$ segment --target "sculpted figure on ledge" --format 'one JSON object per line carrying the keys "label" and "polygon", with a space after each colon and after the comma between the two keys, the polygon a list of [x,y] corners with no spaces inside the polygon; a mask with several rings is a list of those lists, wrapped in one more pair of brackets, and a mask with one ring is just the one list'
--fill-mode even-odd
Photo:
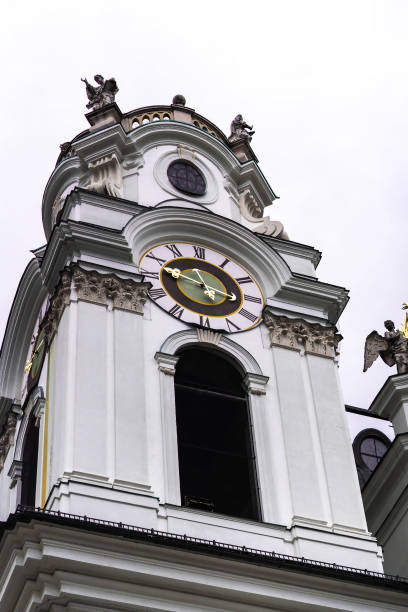
{"label": "sculpted figure on ledge", "polygon": [[402,331],[396,330],[393,321],[387,319],[384,323],[386,331],[383,337],[374,330],[366,338],[364,353],[364,373],[372,365],[379,355],[387,365],[391,367],[397,364],[397,370],[398,374],[404,374],[408,372],[408,339]]}
{"label": "sculpted figure on ledge", "polygon": [[233,120],[231,124],[231,134],[228,138],[229,142],[234,142],[240,140],[244,140],[251,141],[252,136],[255,132],[253,130],[253,126],[249,126],[243,119],[242,115],[238,114]]}
{"label": "sculpted figure on ledge", "polygon": [[115,79],[113,78],[105,80],[102,75],[95,75],[94,79],[98,86],[94,86],[89,83],[86,78],[81,80],[86,84],[86,91],[89,101],[87,105],[86,105],[88,109],[92,108],[93,110],[97,110],[111,103],[115,102],[115,95],[119,90]]}

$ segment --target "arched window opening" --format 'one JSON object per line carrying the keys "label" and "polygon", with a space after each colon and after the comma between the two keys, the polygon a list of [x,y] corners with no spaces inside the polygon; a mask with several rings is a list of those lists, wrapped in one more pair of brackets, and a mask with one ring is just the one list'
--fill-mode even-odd
{"label": "arched window opening", "polygon": [[362,488],[375,470],[391,444],[390,440],[381,431],[374,429],[367,429],[360,432],[356,437],[353,443],[353,448],[360,486]]}
{"label": "arched window opening", "polygon": [[22,505],[34,507],[35,503],[37,472],[38,449],[39,443],[39,430],[35,423],[35,418],[33,414],[30,414],[24,446],[23,457],[22,482],[21,491],[21,503]]}
{"label": "arched window opening", "polygon": [[181,505],[249,519],[260,520],[258,492],[252,431],[246,391],[243,387],[243,375],[220,351],[204,348],[192,347],[180,350],[175,379],[175,391],[181,499]]}

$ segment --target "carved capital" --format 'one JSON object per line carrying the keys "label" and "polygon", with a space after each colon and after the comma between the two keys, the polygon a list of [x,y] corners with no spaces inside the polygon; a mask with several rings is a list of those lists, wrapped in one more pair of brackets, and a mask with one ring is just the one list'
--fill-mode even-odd
{"label": "carved capital", "polygon": [[89,271],[76,266],[73,269],[73,283],[79,300],[105,305],[110,301],[113,308],[134,312],[139,314],[143,314],[143,308],[147,298],[147,293],[151,284],[137,282],[131,279],[124,279],[112,274],[104,275],[96,271]]}
{"label": "carved capital", "polygon": [[93,270],[89,271],[81,268],[76,264],[64,270],[61,274],[60,281],[52,298],[42,325],[49,342],[56,331],[64,309],[70,302],[73,288],[76,293],[76,299],[102,305],[110,305],[114,308],[136,313],[143,314],[144,305],[147,299],[147,293],[151,284],[137,282],[132,279],[124,279],[112,274],[105,275]]}
{"label": "carved capital", "polygon": [[269,329],[271,346],[275,345],[280,346],[294,350],[300,350],[303,348],[305,353],[332,358],[336,357],[338,344],[342,337],[337,331],[336,326],[324,326],[318,323],[310,323],[300,319],[291,319],[285,316],[276,315],[265,309],[263,317],[264,322]]}
{"label": "carved capital", "polygon": [[90,181],[86,188],[86,189],[115,197],[122,197],[123,191],[122,170],[118,159],[115,153],[112,153],[94,161],[88,163],[88,168],[90,176]]}
{"label": "carved capital", "polygon": [[11,446],[13,445],[17,421],[17,414],[11,410],[8,415],[0,437],[0,472],[4,466],[5,461]]}

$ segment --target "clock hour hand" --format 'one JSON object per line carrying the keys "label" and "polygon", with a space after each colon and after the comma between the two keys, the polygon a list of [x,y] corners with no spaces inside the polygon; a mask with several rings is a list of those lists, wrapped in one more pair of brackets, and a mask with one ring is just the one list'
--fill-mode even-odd
{"label": "clock hour hand", "polygon": [[205,287],[205,291],[204,292],[210,299],[214,300],[215,298],[215,291],[206,284],[201,275],[198,269],[194,269],[194,273],[195,271],[201,281],[203,286]]}

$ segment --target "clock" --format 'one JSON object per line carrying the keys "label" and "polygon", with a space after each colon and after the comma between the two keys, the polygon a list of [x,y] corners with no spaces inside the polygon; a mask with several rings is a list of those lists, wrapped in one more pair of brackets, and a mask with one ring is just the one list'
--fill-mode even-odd
{"label": "clock", "polygon": [[26,399],[31,390],[37,385],[40,376],[43,363],[46,353],[46,340],[45,335],[41,328],[41,324],[43,320],[48,307],[49,300],[47,298],[42,305],[34,327],[27,356],[22,383],[21,398],[21,405],[24,405]]}
{"label": "clock", "polygon": [[46,344],[46,335],[44,330],[40,330],[37,335],[35,341],[33,350],[30,358],[27,363],[25,368],[28,373],[26,385],[27,393],[28,393],[37,385],[41,372],[42,367],[46,352],[47,345]]}
{"label": "clock", "polygon": [[260,321],[264,304],[263,294],[257,282],[245,268],[220,252],[200,245],[185,243],[169,243],[154,246],[141,256],[138,267],[146,280],[152,283],[149,293],[150,298],[159,306],[175,317],[184,322],[216,330],[232,333],[243,331],[256,326]]}

